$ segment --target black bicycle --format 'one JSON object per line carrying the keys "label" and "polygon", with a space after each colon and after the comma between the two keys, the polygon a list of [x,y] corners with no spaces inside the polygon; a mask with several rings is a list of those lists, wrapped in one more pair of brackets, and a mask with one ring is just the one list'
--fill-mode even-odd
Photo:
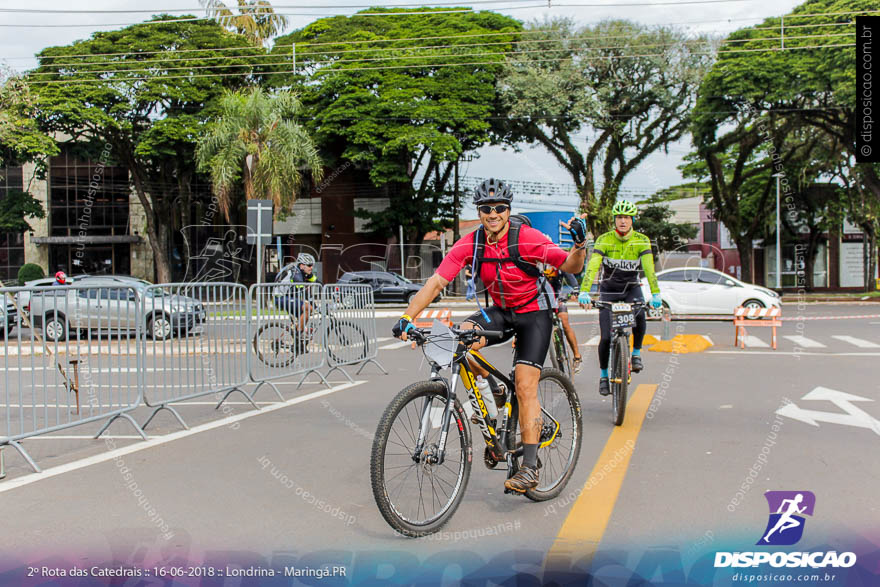
{"label": "black bicycle", "polygon": [[[456,394],[459,381],[463,383],[485,443],[484,463],[489,470],[504,462],[509,479],[518,471],[523,450],[518,427],[518,407],[513,373],[506,377],[478,352],[468,349],[482,337],[498,339],[502,332],[456,329],[436,322],[431,330],[415,329],[409,331],[409,337],[422,347],[431,367],[431,379],[411,384],[399,392],[383,413],[374,438],[371,459],[371,479],[373,495],[381,514],[391,527],[405,536],[418,537],[436,532],[452,517],[462,500],[471,472],[472,450],[469,420]],[[580,452],[582,437],[581,406],[570,379],[554,368],[546,368],[540,374],[538,394],[543,418],[538,450],[539,486],[526,492],[526,496],[535,501],[549,500],[559,495],[572,475]],[[468,357],[477,362],[505,387],[504,407],[498,410],[497,419],[490,418],[486,403],[495,397],[481,397]],[[442,377],[440,372],[448,368],[453,372],[450,378]]]}
{"label": "black bicycle", "polygon": [[628,303],[622,302],[615,302],[593,301],[593,305],[601,309],[605,308],[611,311],[611,325],[612,331],[609,355],[609,383],[612,394],[613,420],[615,425],[620,426],[624,422],[628,389],[632,377],[630,349],[629,331],[635,324],[636,315],[648,306],[643,302]]}
{"label": "black bicycle", "polygon": [[312,352],[319,353],[326,349],[331,360],[339,364],[353,356],[365,358],[368,350],[368,341],[364,329],[352,321],[334,316],[335,302],[330,301],[316,301],[302,330],[299,329],[299,317],[296,312],[259,321],[253,340],[253,345],[256,356],[265,365],[275,368],[285,367],[291,364],[300,356]]}
{"label": "black bicycle", "polygon": [[573,359],[567,347],[565,333],[558,309],[552,312],[552,335],[550,349],[550,357],[552,366],[557,369],[570,378],[574,378],[574,370]]}

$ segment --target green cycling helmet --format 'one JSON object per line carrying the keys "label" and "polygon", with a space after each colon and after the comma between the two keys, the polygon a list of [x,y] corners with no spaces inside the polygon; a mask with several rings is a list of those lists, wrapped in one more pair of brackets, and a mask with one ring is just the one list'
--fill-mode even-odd
{"label": "green cycling helmet", "polygon": [[626,201],[620,201],[615,203],[611,211],[613,216],[627,215],[628,216],[636,216],[638,213],[638,209],[633,203]]}

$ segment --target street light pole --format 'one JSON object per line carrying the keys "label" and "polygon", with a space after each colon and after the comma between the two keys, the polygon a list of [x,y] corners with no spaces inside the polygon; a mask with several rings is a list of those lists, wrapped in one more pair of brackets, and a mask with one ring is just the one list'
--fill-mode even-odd
{"label": "street light pole", "polygon": [[776,287],[781,291],[782,287],[781,282],[781,229],[780,206],[780,181],[784,174],[780,173],[772,174],[776,179],[777,194],[776,195]]}

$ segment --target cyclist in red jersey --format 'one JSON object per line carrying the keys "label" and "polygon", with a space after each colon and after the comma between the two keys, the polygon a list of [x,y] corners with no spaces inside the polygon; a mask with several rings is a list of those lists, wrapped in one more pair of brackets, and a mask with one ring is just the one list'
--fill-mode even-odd
{"label": "cyclist in red jersey", "polygon": [[[470,316],[461,327],[505,331],[505,337],[498,344],[516,336],[517,342],[514,360],[517,399],[520,407],[519,418],[523,444],[523,465],[514,476],[505,482],[505,488],[522,493],[538,485],[537,451],[543,419],[537,393],[540,374],[549,347],[552,328],[549,301],[539,285],[541,270],[530,271],[527,265],[547,264],[569,273],[580,273],[585,259],[586,229],[582,219],[572,218],[565,226],[571,231],[575,245],[569,253],[563,250],[542,233],[524,224],[518,224],[514,229],[518,241],[515,248],[508,240],[511,234],[510,211],[514,193],[503,181],[488,179],[475,189],[474,203],[478,210],[481,228],[456,242],[435,273],[414,297],[392,331],[394,336],[407,340],[406,332],[413,327],[411,319],[429,305],[467,264],[476,269],[474,278],[479,278],[493,301],[493,305]],[[492,385],[496,383],[482,367],[472,363],[475,372],[487,378]],[[473,278],[469,283],[469,299],[476,293]],[[478,349],[486,345],[485,338],[471,348]]]}

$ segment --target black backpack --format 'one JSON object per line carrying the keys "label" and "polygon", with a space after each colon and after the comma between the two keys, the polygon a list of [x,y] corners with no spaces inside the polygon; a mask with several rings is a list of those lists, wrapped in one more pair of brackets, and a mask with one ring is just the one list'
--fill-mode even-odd
{"label": "black backpack", "polygon": [[[517,215],[512,215],[509,221],[510,225],[507,237],[507,247],[508,257],[500,258],[485,258],[486,234],[482,225],[478,228],[474,238],[474,247],[472,267],[472,277],[475,283],[480,279],[481,264],[485,262],[494,263],[496,268],[496,277],[500,290],[503,309],[517,310],[531,303],[544,292],[543,284],[539,282],[534,296],[524,303],[512,308],[503,307],[504,293],[503,282],[500,277],[500,264],[507,262],[511,262],[528,276],[539,278],[544,278],[543,272],[535,265],[524,260],[519,253],[519,235],[521,227],[525,222]],[[484,287],[485,301],[487,308],[489,304],[488,289]]]}

